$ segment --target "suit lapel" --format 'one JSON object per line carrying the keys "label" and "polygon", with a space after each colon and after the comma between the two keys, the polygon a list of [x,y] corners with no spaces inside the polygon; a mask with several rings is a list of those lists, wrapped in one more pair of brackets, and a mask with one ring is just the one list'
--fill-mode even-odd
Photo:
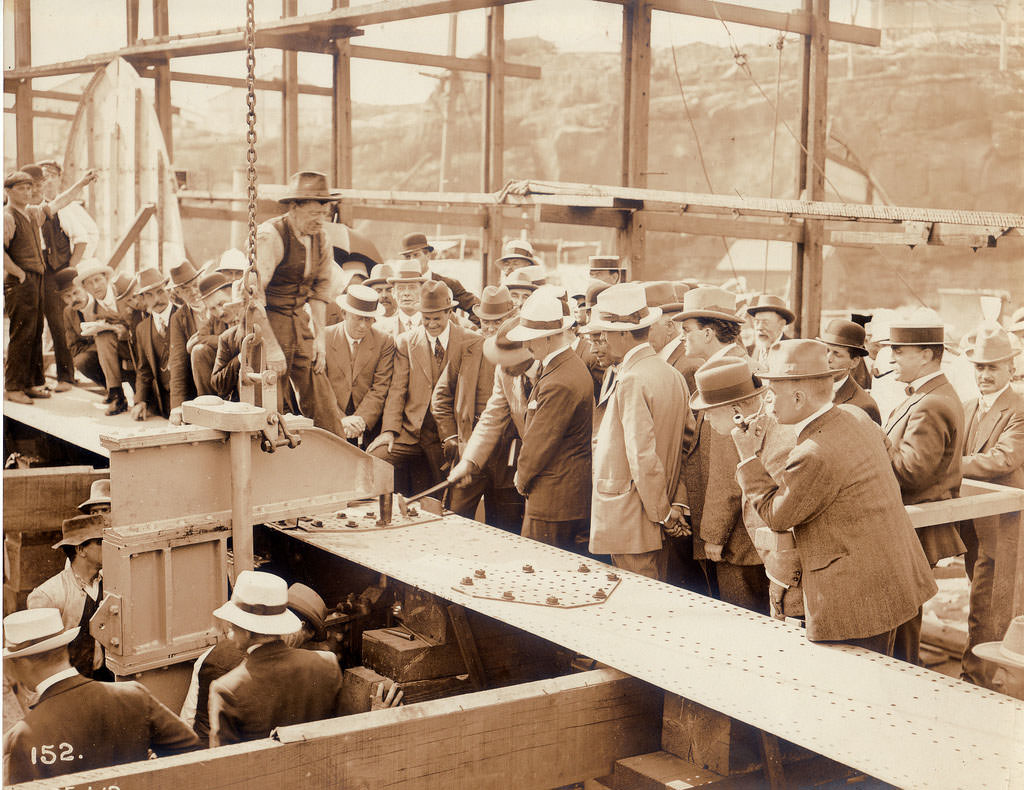
{"label": "suit lapel", "polygon": [[834,400],[836,404],[846,403],[852,401],[855,393],[854,382],[851,376],[848,376],[842,385],[836,393]]}
{"label": "suit lapel", "polygon": [[410,334],[411,355],[416,363],[413,368],[419,370],[424,375],[427,382],[429,383],[431,379],[432,369],[430,344],[425,331],[420,327],[416,327]]}
{"label": "suit lapel", "polygon": [[[1008,391],[1001,394],[988,412],[984,414],[978,423],[974,443],[974,452],[980,452],[992,434],[995,428],[1000,421],[1007,406],[1006,400],[1009,395]],[[980,408],[981,404],[980,398],[976,405],[975,416]]]}

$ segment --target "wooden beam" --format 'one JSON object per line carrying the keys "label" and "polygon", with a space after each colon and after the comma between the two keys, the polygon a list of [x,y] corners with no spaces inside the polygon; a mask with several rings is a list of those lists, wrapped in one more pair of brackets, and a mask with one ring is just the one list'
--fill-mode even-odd
{"label": "wooden beam", "polygon": [[[15,127],[17,166],[34,162],[34,130],[31,79],[25,79],[15,82]],[[29,67],[31,63],[31,17],[29,0],[17,0],[13,4],[14,28],[14,59],[16,67]],[[11,77],[7,76],[4,81],[5,85]]]}
{"label": "wooden beam", "polygon": [[134,44],[138,41],[139,37],[138,33],[139,29],[140,0],[126,0],[126,45],[130,46]]}
{"label": "wooden beam", "polygon": [[[503,169],[504,147],[504,73],[503,69],[505,48],[504,29],[504,7],[498,6],[488,10],[486,31],[487,39],[486,48],[490,69],[486,76],[483,146],[483,165],[482,188],[485,192],[494,192],[502,188],[504,179]],[[485,285],[490,282],[494,263],[500,255],[505,231],[502,210],[490,206],[482,239],[481,270],[481,282]]]}
{"label": "wooden beam", "polygon": [[[299,170],[299,136],[298,83],[297,52],[285,50],[281,52],[282,62],[282,75],[283,89],[281,94],[282,108],[282,179],[287,181],[291,174]],[[298,11],[298,0],[282,0],[282,20],[296,16]]]}
{"label": "wooden beam", "polygon": [[[71,121],[76,117],[73,114],[42,110],[33,110],[31,115],[35,118],[47,118],[61,120]],[[13,107],[9,108],[4,108],[4,113],[13,113],[17,116],[17,104]]]}
{"label": "wooden beam", "polygon": [[515,686],[278,729],[274,738],[61,777],[62,785],[115,784],[123,790],[179,790],[190,787],[224,790],[237,787],[242,776],[247,790],[279,790],[298,786],[306,790],[332,790],[339,787],[359,787],[373,790],[457,790],[516,787],[558,787],[609,773],[616,759],[658,749],[661,692],[609,668]]}
{"label": "wooden beam", "polygon": [[[650,3],[646,0],[628,0],[623,6],[622,49],[623,85],[622,186],[644,189],[647,185],[651,70],[650,40],[652,15]],[[644,221],[634,216],[618,235],[617,244],[619,255],[624,259],[633,279],[642,279],[644,266],[645,228]]]}
{"label": "wooden beam", "polygon": [[456,604],[450,604],[447,609],[452,628],[462,657],[474,689],[479,690],[486,689],[489,685],[482,661],[473,632],[464,608]]}
{"label": "wooden beam", "polygon": [[131,226],[122,238],[108,260],[106,265],[115,270],[128,250],[138,239],[146,223],[154,216],[156,209],[155,205],[151,203],[143,206],[138,212]]}
{"label": "wooden beam", "polygon": [[[169,160],[173,162],[173,130],[169,58],[164,58],[162,62],[154,67],[154,90],[155,98],[154,103],[159,125],[162,133]],[[169,35],[169,23],[168,0],[153,0],[152,7],[154,35],[158,37]]]}
{"label": "wooden beam", "polygon": [[[351,80],[351,62],[353,47],[348,38],[335,40],[335,51],[332,57],[332,128],[331,173],[332,183],[342,188],[351,188],[353,181],[353,158]],[[352,211],[344,202],[339,207],[339,219],[346,224],[351,224],[353,219]],[[335,9],[349,6],[349,0],[333,0]]]}
{"label": "wooden beam", "polygon": [[[172,70],[169,75],[172,81],[212,85],[218,85],[243,89],[247,87],[247,80],[243,78],[238,78],[182,72]],[[297,89],[299,94],[329,96],[333,95],[331,87],[303,83],[299,83]],[[284,89],[284,81],[279,79],[257,79],[254,84],[257,90],[271,90],[280,91]],[[142,72],[142,76],[153,76],[152,70],[147,69]]]}
{"label": "wooden beam", "polygon": [[[490,63],[486,57],[465,58],[448,55],[439,55],[352,44],[352,57],[357,58],[432,67],[454,71],[466,71],[486,74],[490,68]],[[540,67],[523,64],[507,62],[503,64],[505,76],[530,79],[538,79],[542,76]]]}

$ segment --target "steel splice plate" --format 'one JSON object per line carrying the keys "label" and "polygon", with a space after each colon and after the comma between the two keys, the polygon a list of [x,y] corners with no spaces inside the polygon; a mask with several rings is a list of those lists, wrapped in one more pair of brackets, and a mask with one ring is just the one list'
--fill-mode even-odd
{"label": "steel splice plate", "polygon": [[619,586],[621,578],[617,573],[597,565],[582,563],[574,569],[536,569],[531,565],[525,565],[518,569],[476,569],[451,588],[471,597],[568,609],[603,604]]}
{"label": "steel splice plate", "polygon": [[421,508],[410,507],[408,516],[403,516],[396,509],[389,523],[385,524],[380,521],[377,501],[370,502],[360,501],[349,502],[345,509],[311,516],[302,516],[287,522],[274,522],[273,526],[286,531],[296,530],[316,534],[372,532],[401,528],[438,521],[441,517]]}

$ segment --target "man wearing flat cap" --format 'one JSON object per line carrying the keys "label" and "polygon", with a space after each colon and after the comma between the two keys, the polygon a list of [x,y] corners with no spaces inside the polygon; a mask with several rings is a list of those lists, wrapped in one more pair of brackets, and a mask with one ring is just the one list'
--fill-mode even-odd
{"label": "man wearing flat cap", "polygon": [[782,471],[770,476],[761,458],[766,432],[761,416],[733,429],[732,436],[741,460],[736,475],[744,494],[764,522],[777,533],[792,529],[803,572],[808,640],[816,642],[844,642],[891,655],[897,627],[915,617],[922,603],[938,590],[903,504],[898,484],[892,473],[882,433],[860,409],[832,404],[832,378],[824,345],[814,340],[783,340],[769,355],[765,373],[774,394],[773,412],[780,423],[793,426],[797,438]]}
{"label": "man wearing flat cap", "polygon": [[52,215],[71,202],[84,187],[96,180],[96,172],[89,171],[69,189],[51,201],[40,202],[42,194],[32,175],[23,171],[15,171],[5,178],[4,184],[7,200],[4,209],[4,309],[10,325],[5,367],[5,399],[26,405],[32,404],[32,398],[49,397],[50,393],[45,387],[42,348],[42,333],[45,314],[43,283],[46,268],[40,226]]}
{"label": "man wearing flat cap", "polygon": [[[900,487],[904,504],[943,501],[958,497],[962,478],[961,461],[965,437],[963,407],[955,390],[940,369],[943,352],[944,328],[940,325],[892,324],[888,340],[898,381],[906,384],[907,397],[890,415],[885,426],[891,463]],[[929,562],[933,568],[940,559],[961,555],[966,549],[960,536],[956,522],[923,527],[916,532]],[[921,612],[915,618],[901,627],[897,635],[894,656],[914,664],[919,663]]]}
{"label": "man wearing flat cap", "polygon": [[419,265],[421,274],[436,282],[442,282],[448,287],[457,306],[472,317],[472,308],[480,301],[477,297],[466,289],[459,281],[430,270],[429,266],[430,254],[435,250],[429,243],[425,234],[421,232],[415,232],[406,235],[403,239],[400,253],[401,257],[407,260],[414,261]]}
{"label": "man wearing flat cap", "polygon": [[686,383],[682,375],[656,354],[648,341],[650,329],[661,317],[660,307],[648,307],[645,292],[640,284],[613,285],[599,295],[591,317],[592,329],[603,332],[612,357],[620,358],[608,404],[597,435],[593,456],[594,474],[589,551],[593,554],[610,554],[614,565],[660,581],[666,579],[669,551],[662,532],[677,533],[683,528],[683,510],[672,502],[680,476],[681,454],[687,422],[692,422]]}
{"label": "man wearing flat cap", "polygon": [[[264,311],[258,320],[262,323],[267,365],[278,374],[279,408],[297,411],[318,421],[313,382],[313,370],[324,371],[326,353],[323,332],[327,304],[333,298],[333,249],[324,232],[323,225],[339,196],[329,190],[325,174],[313,171],[300,171],[291,177],[287,191],[278,201],[287,207],[287,213],[262,223],[257,232],[256,267],[259,277],[255,298]],[[289,389],[289,381],[298,397],[297,409]],[[305,307],[312,317],[313,333]]]}
{"label": "man wearing flat cap", "polygon": [[763,369],[766,364],[767,355],[771,348],[782,339],[786,326],[795,321],[795,315],[780,297],[769,294],[759,294],[754,297],[744,310],[753,323],[754,335],[754,343],[748,350],[757,370]]}
{"label": "man wearing flat cap", "polygon": [[137,682],[101,683],[79,675],[68,659],[68,646],[79,636],[79,626],[67,628],[55,608],[39,608],[16,612],[4,618],[4,670],[26,687],[35,689],[38,699],[23,719],[14,725],[4,738],[5,784],[16,784],[147,759],[150,751],[161,757],[195,749],[199,743],[193,731]]}
{"label": "man wearing flat cap", "polygon": [[[1010,334],[1000,328],[982,326],[967,336],[965,356],[973,365],[979,397],[965,403],[966,439],[963,450],[962,469],[964,477],[1024,489],[1024,396],[1011,388],[1015,358],[1021,347]],[[1017,561],[1020,536],[1019,513],[1010,513],[964,521],[961,526],[961,535],[967,547],[965,566],[971,582],[968,621],[968,641],[962,659],[962,679],[993,689],[994,667],[978,659],[972,649],[980,643],[996,640],[1007,630],[1013,613],[1014,583],[1019,571]]]}
{"label": "man wearing flat cap", "polygon": [[881,426],[881,419],[878,407],[874,400],[857,382],[854,377],[854,369],[858,367],[858,360],[869,355],[864,345],[865,333],[863,326],[853,322],[835,318],[827,326],[818,339],[826,345],[829,366],[834,372],[834,403],[839,404],[848,403],[864,410],[873,421]]}

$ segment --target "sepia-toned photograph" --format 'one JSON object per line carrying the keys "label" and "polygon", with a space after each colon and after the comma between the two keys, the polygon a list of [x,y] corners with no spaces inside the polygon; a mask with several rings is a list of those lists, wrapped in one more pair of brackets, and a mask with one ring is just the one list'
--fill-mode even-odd
{"label": "sepia-toned photograph", "polygon": [[2,786],[37,790],[1024,790],[1024,1],[1009,0],[3,0],[4,124]]}

